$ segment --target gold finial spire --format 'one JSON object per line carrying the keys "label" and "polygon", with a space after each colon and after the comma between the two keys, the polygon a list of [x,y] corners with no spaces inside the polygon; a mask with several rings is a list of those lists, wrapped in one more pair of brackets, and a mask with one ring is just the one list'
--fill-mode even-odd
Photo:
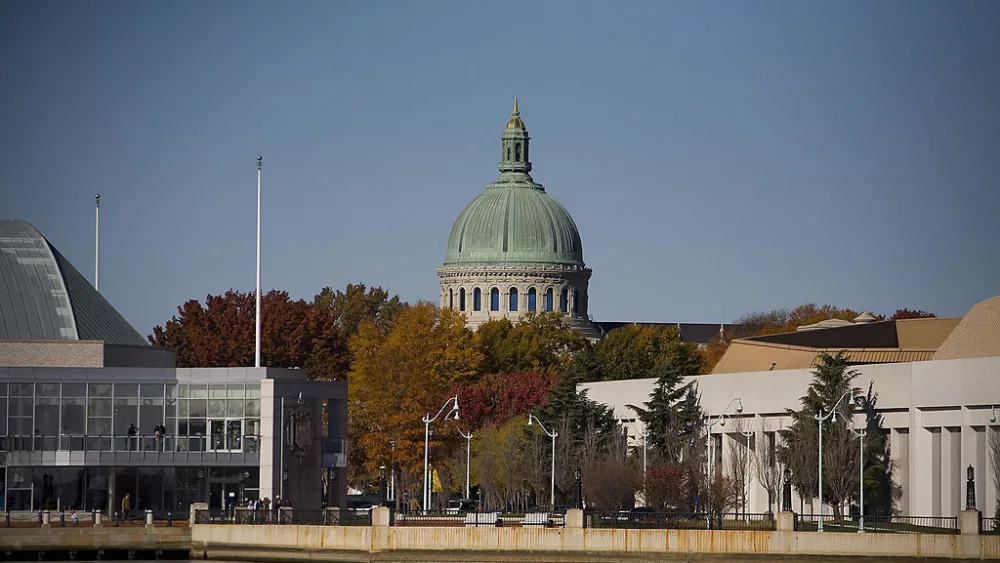
{"label": "gold finial spire", "polygon": [[518,101],[516,95],[514,98],[512,115],[508,121],[506,127],[508,129],[525,129],[525,125],[523,121],[519,116]]}
{"label": "gold finial spire", "polygon": [[512,115],[517,116],[519,115],[518,105],[518,101],[516,96],[514,96],[513,106],[513,110]]}

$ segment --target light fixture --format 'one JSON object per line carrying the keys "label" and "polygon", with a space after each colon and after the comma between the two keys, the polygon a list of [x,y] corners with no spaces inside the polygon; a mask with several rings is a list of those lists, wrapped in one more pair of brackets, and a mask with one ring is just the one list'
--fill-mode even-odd
{"label": "light fixture", "polygon": [[726,420],[724,417],[720,420],[720,426],[725,426]]}
{"label": "light fixture", "polygon": [[991,415],[989,421],[991,424],[995,424],[997,421],[997,407],[993,406],[991,410]]}
{"label": "light fixture", "polygon": [[533,424],[533,416],[529,414],[529,418],[527,424],[528,426],[532,426]]}
{"label": "light fixture", "polygon": [[741,414],[743,411],[743,407],[742,400],[738,398],[737,406],[736,410],[737,414]]}

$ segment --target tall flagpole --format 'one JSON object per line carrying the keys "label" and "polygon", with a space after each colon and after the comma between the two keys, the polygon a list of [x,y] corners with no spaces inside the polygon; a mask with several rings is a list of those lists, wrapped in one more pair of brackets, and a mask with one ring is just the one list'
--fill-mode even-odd
{"label": "tall flagpole", "polygon": [[262,156],[258,155],[257,160],[258,167],[257,180],[257,228],[256,232],[257,236],[256,251],[256,300],[255,339],[255,367],[260,368],[261,352],[261,295],[260,272],[260,226],[261,194],[260,182],[261,176]]}
{"label": "tall flagpole", "polygon": [[99,216],[100,194],[95,194],[95,271],[94,284],[95,290],[99,290]]}

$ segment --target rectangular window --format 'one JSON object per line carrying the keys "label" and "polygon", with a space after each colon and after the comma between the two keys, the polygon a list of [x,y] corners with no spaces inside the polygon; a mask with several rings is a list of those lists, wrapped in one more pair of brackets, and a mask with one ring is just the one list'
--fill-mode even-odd
{"label": "rectangular window", "polygon": [[123,383],[116,383],[114,386],[114,396],[117,398],[121,397],[124,398],[133,398],[138,397],[139,391],[139,384]]}
{"label": "rectangular window", "polygon": [[81,384],[71,383],[64,383],[62,386],[62,396],[65,397],[86,398],[87,394],[87,386],[85,383]]}
{"label": "rectangular window", "polygon": [[39,383],[36,387],[36,394],[38,397],[59,398],[60,394],[60,383]]}
{"label": "rectangular window", "polygon": [[246,384],[246,398],[260,398],[260,384]]}
{"label": "rectangular window", "polygon": [[28,397],[30,398],[34,396],[34,385],[31,383],[12,383],[10,386],[10,397]]}
{"label": "rectangular window", "polygon": [[67,434],[74,435],[82,435],[86,433],[86,400],[82,398],[62,398],[62,431]]}
{"label": "rectangular window", "polygon": [[59,399],[55,398],[40,398],[36,400],[35,411],[35,430],[43,436],[55,436],[59,434],[60,430],[60,424]]}
{"label": "rectangular window", "polygon": [[146,398],[163,398],[164,394],[164,384],[153,384],[143,383],[140,388],[141,393],[139,397]]}
{"label": "rectangular window", "polygon": [[545,298],[545,312],[553,312],[553,291],[551,288],[546,291]]}
{"label": "rectangular window", "polygon": [[90,383],[88,389],[89,397],[96,398],[110,398],[112,395],[112,384],[102,384]]}

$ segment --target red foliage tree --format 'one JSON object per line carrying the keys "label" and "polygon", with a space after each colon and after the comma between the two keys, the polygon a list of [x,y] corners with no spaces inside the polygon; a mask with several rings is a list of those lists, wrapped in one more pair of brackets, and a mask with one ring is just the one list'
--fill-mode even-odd
{"label": "red foliage tree", "polygon": [[921,318],[934,318],[937,316],[933,313],[922,310],[912,310],[903,308],[905,309],[898,309],[890,318],[890,320],[912,319]]}
{"label": "red foliage tree", "polygon": [[500,426],[512,418],[525,413],[537,406],[541,406],[545,404],[554,381],[552,376],[536,372],[516,372],[486,375],[473,384],[456,386],[454,390],[459,398],[462,419],[475,429],[487,423]]}
{"label": "red foliage tree", "polygon": [[[178,367],[233,367],[254,365],[255,294],[229,290],[223,295],[206,297],[204,307],[198,300],[191,300],[178,307],[178,314],[161,326],[155,327],[148,339],[152,344],[175,349]],[[303,367],[311,349],[311,339],[307,337],[310,305],[302,300],[291,300],[287,292],[273,290],[262,296],[262,314],[261,333],[262,365],[273,367]]]}

